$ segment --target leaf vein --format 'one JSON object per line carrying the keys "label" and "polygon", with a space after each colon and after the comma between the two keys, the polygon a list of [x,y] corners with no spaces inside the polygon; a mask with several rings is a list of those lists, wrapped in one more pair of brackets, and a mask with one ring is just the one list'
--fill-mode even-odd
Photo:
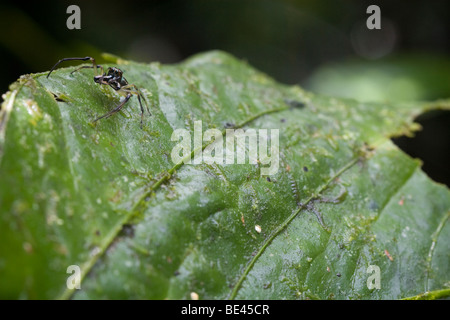
{"label": "leaf vein", "polygon": [[301,204],[299,208],[295,211],[277,228],[272,233],[263,243],[258,251],[249,262],[245,268],[242,274],[236,283],[232,290],[230,294],[229,299],[234,299],[236,296],[243,282],[259,258],[270,244],[292,221],[306,206],[309,202],[318,197],[319,194],[328,187],[330,183],[355,164],[356,164],[360,157],[356,157],[351,160],[344,166],[332,177],[323,185],[317,189],[315,193],[308,198],[305,202]]}

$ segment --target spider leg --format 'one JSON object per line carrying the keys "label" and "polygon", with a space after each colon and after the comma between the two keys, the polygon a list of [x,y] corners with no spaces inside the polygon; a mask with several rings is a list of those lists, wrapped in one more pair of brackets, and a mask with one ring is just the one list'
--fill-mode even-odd
{"label": "spider leg", "polygon": [[[94,66],[82,66],[72,71],[70,74],[74,74],[72,73],[79,71],[80,69],[89,68],[100,68],[101,70],[101,74],[105,73],[104,72],[104,70],[102,66],[100,65],[96,65]],[[97,72],[95,72],[96,74],[97,76]]]}
{"label": "spider leg", "polygon": [[143,100],[146,106],[148,112],[151,117],[151,115],[147,102],[144,96],[141,91],[137,88],[137,86],[133,84],[129,84],[121,88],[120,90],[128,93],[131,94],[137,95],[140,106],[141,112],[141,123],[140,125],[142,129],[144,110],[142,103],[142,99]]}
{"label": "spider leg", "polygon": [[93,121],[94,123],[101,119],[110,117],[112,115],[121,110],[122,108],[125,104],[130,98],[131,97],[131,93],[128,93],[124,100],[115,108],[107,113],[99,117]]}
{"label": "spider leg", "polygon": [[139,91],[138,97],[142,98],[146,106],[147,111],[151,117],[151,113],[149,109],[147,101],[141,91]]}
{"label": "spider leg", "polygon": [[138,100],[140,105],[141,111],[141,117],[140,126],[142,130],[143,120],[144,110],[142,106],[141,100],[141,96],[139,94],[138,96]]}
{"label": "spider leg", "polygon": [[76,57],[73,57],[69,58],[65,58],[61,59],[52,67],[47,76],[47,79],[49,76],[57,66],[61,63],[65,61],[71,61],[76,60],[85,61],[90,60],[93,64],[95,75],[97,75],[97,69],[95,61],[95,59],[91,57],[82,57],[84,58]]}

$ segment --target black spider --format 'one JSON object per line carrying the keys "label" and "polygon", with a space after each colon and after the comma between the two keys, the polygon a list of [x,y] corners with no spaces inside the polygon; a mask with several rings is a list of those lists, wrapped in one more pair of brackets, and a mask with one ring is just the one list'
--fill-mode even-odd
{"label": "black spider", "polygon": [[[109,67],[105,74],[102,66],[95,63],[95,59],[91,57],[86,57],[82,58],[65,58],[58,61],[51,69],[47,76],[47,79],[53,71],[61,62],[73,60],[79,60],[84,61],[89,60],[92,62],[92,66],[81,66],[70,73],[74,72],[84,68],[93,68],[95,73],[94,82],[103,85],[108,85],[125,98],[117,107],[105,114],[95,119],[93,123],[103,118],[107,118],[121,110],[125,103],[130,99],[131,95],[137,95],[141,110],[141,129],[142,127],[144,110],[142,105],[141,98],[144,102],[150,115],[150,113],[147,102],[144,97],[144,96],[137,86],[133,84],[129,84],[127,80],[123,76],[123,71],[115,67]],[[98,75],[97,68],[101,68],[101,75]]]}

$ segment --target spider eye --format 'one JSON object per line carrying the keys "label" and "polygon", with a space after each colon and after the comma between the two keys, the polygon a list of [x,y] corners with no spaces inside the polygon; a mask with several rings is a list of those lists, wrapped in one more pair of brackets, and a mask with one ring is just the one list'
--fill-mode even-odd
{"label": "spider eye", "polygon": [[119,69],[114,67],[110,69],[109,74],[110,75],[114,77],[121,77],[122,75],[122,71]]}

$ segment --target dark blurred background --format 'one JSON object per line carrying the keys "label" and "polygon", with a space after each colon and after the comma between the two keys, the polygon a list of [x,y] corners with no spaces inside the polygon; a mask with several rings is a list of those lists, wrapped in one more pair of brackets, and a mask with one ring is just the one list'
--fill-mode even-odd
{"label": "dark blurred background", "polygon": [[[450,62],[449,55],[450,1],[359,1],[337,0],[332,1],[304,0],[221,0],[99,1],[54,1],[1,2],[0,7],[0,55],[2,66],[0,81],[1,92],[7,91],[9,85],[22,74],[46,71],[61,57],[88,56],[99,57],[102,52],[107,52],[129,59],[144,62],[176,63],[196,53],[216,49],[224,50],[242,59],[281,82],[288,84],[298,84],[311,91],[336,96],[351,97],[365,101],[398,101],[431,100],[450,97]],[[393,141],[411,155],[424,161],[424,171],[435,180],[450,185],[450,111],[428,113],[417,120],[424,128],[413,138],[398,138]],[[367,8],[372,3],[381,8],[381,30],[370,30],[366,28]],[[67,6],[77,4],[81,10],[81,30],[69,30],[66,26]]]}

